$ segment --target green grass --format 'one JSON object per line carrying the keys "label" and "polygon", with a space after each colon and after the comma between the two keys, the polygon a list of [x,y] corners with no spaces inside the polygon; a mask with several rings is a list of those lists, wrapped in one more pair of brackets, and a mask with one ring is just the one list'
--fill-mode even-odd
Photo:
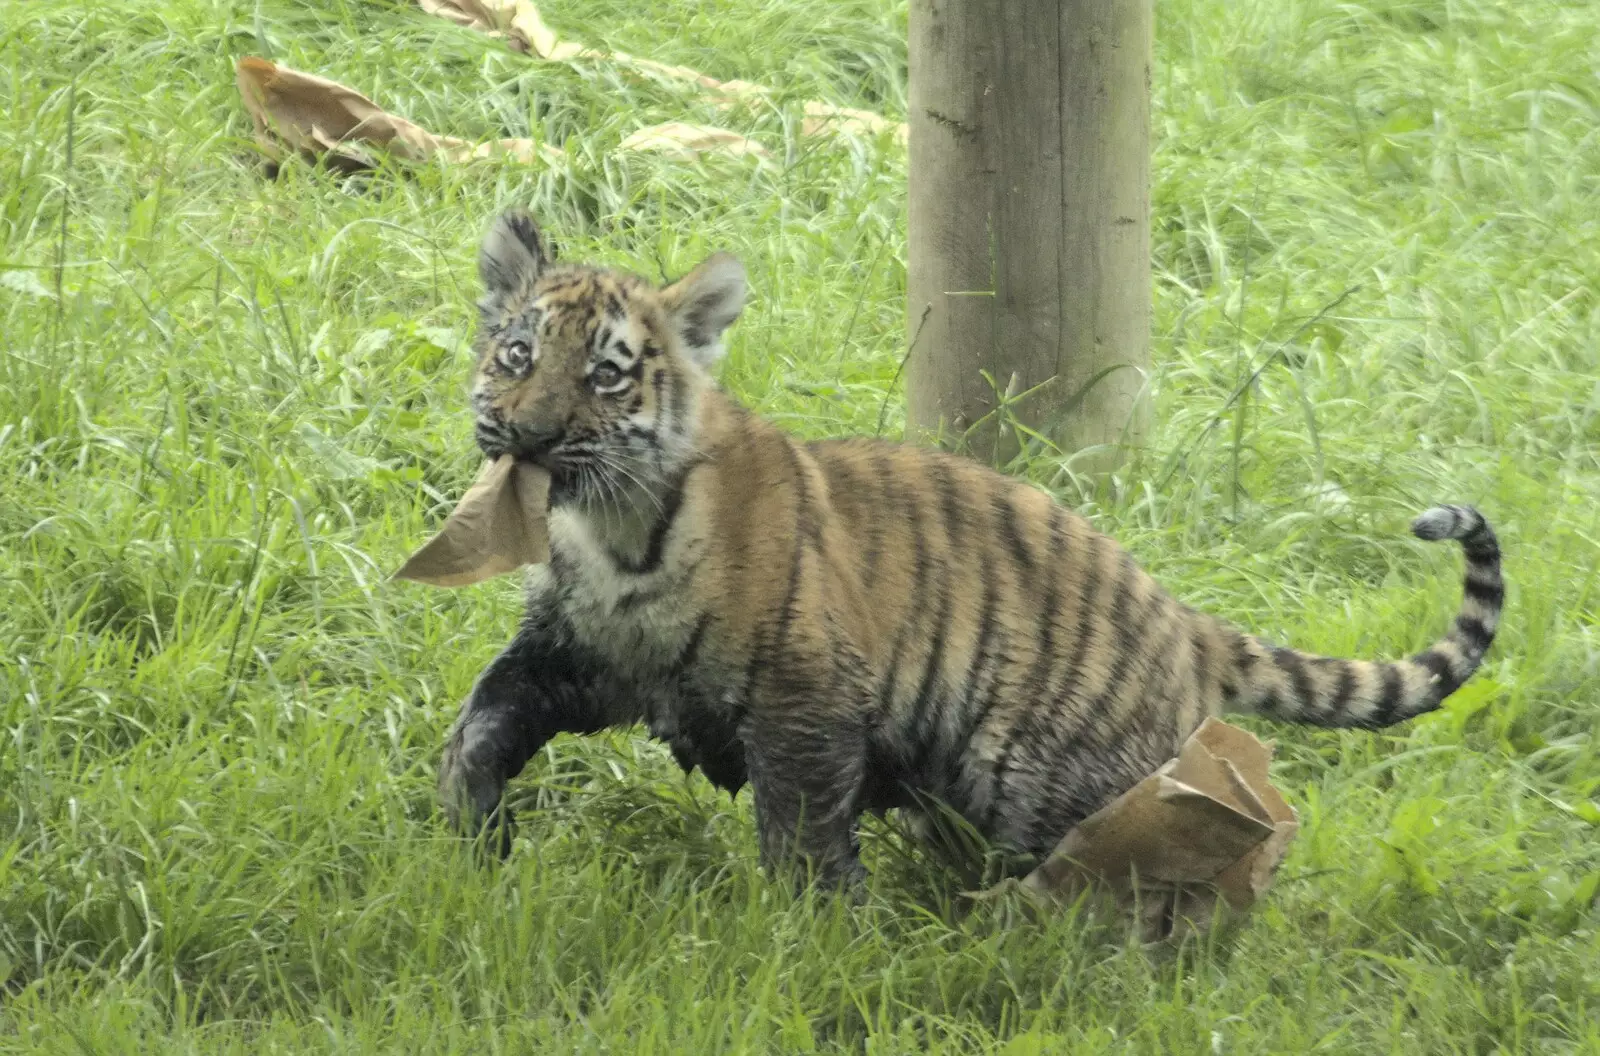
{"label": "green grass", "polygon": [[[545,14],[566,36],[779,86],[784,108],[723,115],[677,86],[631,81],[607,66],[539,66],[393,0],[125,0],[0,4],[0,1050],[24,1052],[1097,1052],[1600,1053],[1600,683],[1594,591],[1600,535],[1600,5],[1572,0],[1162,0],[1155,77],[1155,427],[1148,452],[1115,487],[1083,492],[1047,457],[1021,467],[1087,511],[1186,599],[1311,650],[1381,656],[1416,648],[1442,629],[1458,598],[1459,555],[1406,539],[1408,516],[1435,500],[1480,503],[1505,541],[1511,608],[1487,669],[1441,713],[1381,734],[1277,728],[1277,777],[1305,824],[1270,897],[1233,941],[1147,957],[1115,927],[1070,914],[1033,926],[1003,907],[948,914],[951,880],[880,826],[868,834],[873,896],[860,910],[785,896],[756,872],[748,793],[732,803],[638,736],[559,740],[516,786],[530,822],[507,868],[479,869],[442,830],[431,803],[437,749],[457,702],[516,618],[513,581],[448,593],[384,582],[476,469],[464,399],[476,237],[498,208],[530,204],[565,251],[659,275],[723,247],[744,257],[756,292],[722,377],[741,398],[807,436],[901,427],[893,379],[904,339],[904,158],[888,143],[793,140],[797,101],[814,96],[904,116],[905,4],[892,0],[551,0]],[[428,167],[348,185],[294,164],[269,183],[252,167],[231,62],[253,52],[343,80],[440,132],[537,135],[569,151],[564,168]],[[674,164],[612,152],[634,127],[671,119],[727,122],[766,141],[776,159]]]}

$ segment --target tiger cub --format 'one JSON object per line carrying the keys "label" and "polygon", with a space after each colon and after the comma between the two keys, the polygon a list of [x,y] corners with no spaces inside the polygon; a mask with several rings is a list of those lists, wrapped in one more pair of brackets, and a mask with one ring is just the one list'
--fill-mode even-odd
{"label": "tiger cub", "polygon": [[1435,708],[1478,668],[1494,636],[1504,597],[1496,535],[1474,508],[1440,505],[1415,519],[1417,537],[1458,540],[1466,553],[1465,600],[1451,630],[1427,651],[1396,663],[1326,658],[1277,647],[1185,606],[1160,587],[1119,545],[1036,489],[971,461],[923,448],[855,438],[802,443],[737,405],[708,376],[747,293],[742,265],[721,253],[664,288],[619,271],[553,261],[533,220],[515,212],[494,222],[480,249],[481,312],[471,396],[478,444],[491,459],[508,452],[549,469],[551,559],[528,574],[525,617],[508,646],[482,671],[448,737],[438,781],[451,823],[475,833],[488,823],[503,854],[510,820],[500,805],[504,786],[551,737],[643,722],[690,768],[730,791],[751,784],[764,862],[798,859],[829,885],[862,878],[855,835],[858,815],[943,801],[997,846],[1036,856],[1049,851],[1067,829],[1166,760],[1206,716],[1238,710],[1316,726],[1382,728]]}

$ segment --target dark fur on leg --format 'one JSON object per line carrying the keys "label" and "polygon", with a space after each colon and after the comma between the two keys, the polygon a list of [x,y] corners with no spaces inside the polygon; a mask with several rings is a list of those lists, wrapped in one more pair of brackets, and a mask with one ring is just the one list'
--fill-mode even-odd
{"label": "dark fur on leg", "polygon": [[522,771],[528,760],[558,733],[592,733],[610,724],[595,691],[595,675],[572,651],[556,644],[546,630],[531,622],[484,670],[462,708],[446,742],[438,779],[440,799],[452,827],[466,835],[483,837],[502,858],[510,851],[514,818],[501,801],[505,784]]}
{"label": "dark fur on leg", "polygon": [[861,789],[865,775],[865,738],[859,729],[814,725],[814,717],[779,714],[764,719],[748,718],[741,728],[755,800],[759,841],[763,866],[776,873],[798,866],[826,889],[843,889],[858,898],[866,875],[859,858],[856,830]]}

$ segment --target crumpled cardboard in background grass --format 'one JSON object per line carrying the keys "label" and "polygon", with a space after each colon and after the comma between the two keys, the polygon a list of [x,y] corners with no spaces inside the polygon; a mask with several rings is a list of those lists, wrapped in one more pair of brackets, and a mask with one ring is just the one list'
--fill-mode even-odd
{"label": "crumpled cardboard in background grass", "polygon": [[[399,115],[390,113],[353,88],[319,76],[288,68],[257,57],[244,57],[236,64],[236,81],[244,104],[252,118],[257,142],[268,156],[279,162],[294,152],[311,159],[324,159],[344,172],[366,171],[376,166],[375,148],[407,162],[422,162],[436,157],[456,163],[494,157],[508,157],[526,164],[558,162],[566,157],[561,149],[524,138],[507,138],[477,143],[432,132]],[[624,152],[667,151],[684,161],[704,153],[766,156],[768,152],[742,134],[722,129],[671,122],[637,130],[618,147]]]}
{"label": "crumpled cardboard in background grass", "polygon": [[876,113],[813,100],[805,102],[803,107],[802,136],[815,136],[830,131],[844,131],[859,135],[876,135],[886,131],[891,132],[896,143],[903,147],[908,144],[908,126],[902,122],[893,122]]}
{"label": "crumpled cardboard in background grass", "polygon": [[[708,93],[715,104],[724,108],[742,104],[771,103],[773,92],[765,86],[742,80],[718,80],[691,68],[663,63],[619,51],[605,52],[562,40],[546,24],[533,0],[416,0],[423,11],[507,40],[512,49],[548,61],[583,59],[611,61],[694,86]],[[839,131],[869,136],[889,132],[903,147],[908,139],[908,126],[872,112],[810,99],[804,103],[800,135],[808,137]]]}
{"label": "crumpled cardboard in background grass", "polygon": [[526,0],[417,0],[425,12],[495,36],[503,37],[514,50],[532,54],[543,59],[557,60],[587,55],[586,49],[574,44],[559,42],[554,33],[545,24],[536,6]]}
{"label": "crumpled cardboard in background grass", "polygon": [[436,586],[453,587],[469,585],[533,564],[541,564],[549,559],[547,524],[549,473],[534,465],[507,455],[488,463],[452,512],[438,534],[416,551],[392,577]]}
{"label": "crumpled cardboard in background grass", "polygon": [[747,136],[729,130],[680,122],[670,122],[634,131],[620,143],[619,150],[662,153],[683,160],[691,160],[697,152],[718,151],[738,155],[751,154],[766,157],[770,152]]}
{"label": "crumpled cardboard in background grass", "polygon": [[1206,930],[1218,917],[1242,917],[1266,891],[1298,827],[1297,815],[1268,779],[1271,749],[1245,730],[1209,717],[1184,743],[1177,756],[1068,832],[1050,855],[1023,879],[1004,882],[973,897],[987,900],[1007,890],[1020,890],[1037,904],[1068,903],[1090,889],[1108,896],[1124,910],[1135,910],[1144,942],[1179,941],[1186,935]]}
{"label": "crumpled cardboard in background grass", "polygon": [[419,162],[438,156],[454,163],[504,154],[524,163],[562,159],[561,150],[526,139],[502,139],[478,144],[431,132],[401,116],[387,112],[370,99],[346,85],[255,57],[244,57],[236,64],[236,81],[244,103],[253,120],[257,142],[268,155],[280,161],[290,151],[310,157],[323,157],[347,172],[370,169],[376,161],[368,149],[375,147],[403,160]]}
{"label": "crumpled cardboard in background grass", "polygon": [[618,51],[606,52],[559,39],[543,20],[537,6],[529,0],[417,0],[424,11],[505,40],[514,50],[547,61],[562,61],[574,59],[609,60],[650,71],[669,79],[693,84],[711,93],[719,103],[725,104],[740,100],[749,101],[767,97],[767,89],[754,83],[736,80],[719,81],[691,68],[658,62]]}

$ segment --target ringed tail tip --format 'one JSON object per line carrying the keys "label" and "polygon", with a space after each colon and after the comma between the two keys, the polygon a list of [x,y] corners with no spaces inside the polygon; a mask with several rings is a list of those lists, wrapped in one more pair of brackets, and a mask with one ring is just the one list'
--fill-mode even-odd
{"label": "ringed tail tip", "polygon": [[1439,505],[1426,510],[1411,522],[1413,535],[1427,541],[1455,540],[1460,544],[1466,561],[1461,605],[1447,634],[1411,658],[1387,662],[1310,656],[1247,638],[1240,650],[1239,710],[1254,710],[1275,717],[1317,726],[1383,728],[1435,709],[1479,668],[1494,639],[1506,597],[1496,533],[1477,509],[1464,505]]}
{"label": "ringed tail tip", "polygon": [[1486,526],[1485,518],[1473,507],[1462,505],[1439,505],[1426,510],[1413,520],[1411,530],[1416,537],[1428,541],[1438,541],[1448,539],[1465,539],[1483,530]]}

